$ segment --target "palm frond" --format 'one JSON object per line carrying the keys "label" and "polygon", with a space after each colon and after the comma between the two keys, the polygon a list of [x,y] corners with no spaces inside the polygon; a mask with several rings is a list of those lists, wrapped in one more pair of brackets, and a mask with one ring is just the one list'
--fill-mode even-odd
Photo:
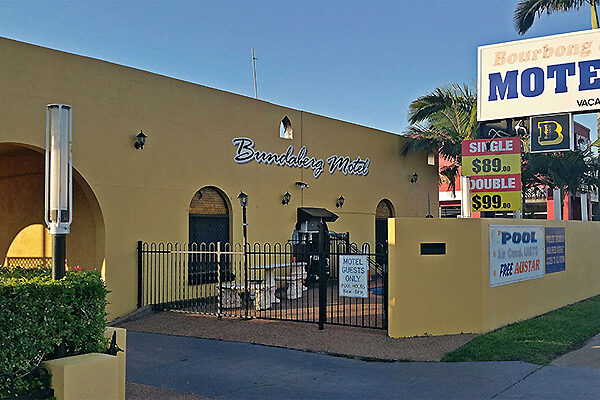
{"label": "palm frond", "polygon": [[436,151],[439,147],[439,143],[433,138],[422,136],[417,136],[413,137],[410,137],[402,144],[401,153],[402,156],[406,156],[410,153]]}
{"label": "palm frond", "polygon": [[439,129],[434,125],[426,123],[424,124],[416,124],[409,127],[405,132],[407,139],[403,144],[401,150],[401,155],[406,156],[410,153],[428,151],[426,152],[434,151],[438,152],[440,156],[448,160],[460,162],[461,150],[461,137],[455,136],[443,129]]}
{"label": "palm frond", "polygon": [[409,107],[408,116],[409,123],[413,124],[422,122],[428,119],[433,115],[440,112],[451,109],[455,109],[460,112],[465,112],[470,114],[471,110],[475,103],[476,96],[467,85],[462,86],[457,84],[452,84],[444,87],[437,88],[431,93],[421,96],[411,103]]}
{"label": "palm frond", "polygon": [[519,34],[523,35],[532,25],[536,17],[538,17],[545,13],[549,15],[555,12],[562,12],[579,9],[583,4],[598,4],[600,0],[523,0],[518,3],[514,13],[514,25]]}
{"label": "palm frond", "polygon": [[404,133],[412,139],[403,145],[402,152],[404,156],[413,151],[436,150],[440,156],[453,162],[460,163],[461,159],[461,144],[463,140],[477,137],[478,124],[476,116],[476,94],[466,85],[452,84],[443,87],[437,88],[432,92],[416,99],[409,107],[409,121],[412,125]]}
{"label": "palm frond", "polygon": [[448,180],[448,185],[452,192],[453,197],[456,193],[456,180],[459,175],[459,166],[458,164],[454,164],[452,165],[451,165],[441,169],[439,173]]}

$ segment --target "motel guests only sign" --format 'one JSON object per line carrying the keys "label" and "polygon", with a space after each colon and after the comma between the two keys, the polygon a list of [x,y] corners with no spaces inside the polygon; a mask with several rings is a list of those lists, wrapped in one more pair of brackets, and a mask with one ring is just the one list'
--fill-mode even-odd
{"label": "motel guests only sign", "polygon": [[462,175],[469,177],[471,204],[472,211],[504,211],[521,209],[521,171],[520,140],[517,136],[492,139],[468,140],[462,142]]}
{"label": "motel guests only sign", "polygon": [[584,31],[478,47],[478,121],[484,121],[538,115],[572,112],[588,112],[600,109],[600,30]]}
{"label": "motel guests only sign", "polygon": [[368,259],[366,255],[339,255],[339,296],[344,297],[349,297],[368,298],[368,276],[369,270]]}

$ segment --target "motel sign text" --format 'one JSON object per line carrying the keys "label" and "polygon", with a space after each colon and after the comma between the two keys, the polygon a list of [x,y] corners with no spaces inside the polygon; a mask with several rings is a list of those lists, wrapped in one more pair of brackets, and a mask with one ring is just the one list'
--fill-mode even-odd
{"label": "motel sign text", "polygon": [[519,94],[525,97],[535,97],[541,95],[546,89],[546,81],[554,80],[554,85],[547,90],[554,90],[554,93],[565,93],[568,91],[567,82],[567,76],[574,76],[578,71],[579,83],[577,90],[581,92],[589,90],[600,89],[600,77],[598,77],[598,70],[600,70],[600,59],[583,61],[577,63],[567,63],[563,64],[549,65],[545,72],[542,68],[534,67],[525,69],[521,74],[519,80],[519,70],[511,70],[506,72],[504,76],[499,72],[489,74],[489,95],[488,100],[493,101],[518,98]]}
{"label": "motel sign text", "polygon": [[583,31],[483,46],[478,47],[478,109],[478,121],[489,121],[551,114],[595,111],[600,109],[600,30]]}

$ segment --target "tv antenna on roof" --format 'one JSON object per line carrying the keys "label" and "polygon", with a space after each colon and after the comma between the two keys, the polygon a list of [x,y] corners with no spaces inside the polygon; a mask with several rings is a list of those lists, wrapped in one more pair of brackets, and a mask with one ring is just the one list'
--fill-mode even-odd
{"label": "tv antenna on roof", "polygon": [[257,90],[256,70],[255,66],[255,62],[257,59],[254,54],[254,48],[252,48],[252,64],[253,68],[254,84],[255,94],[255,98],[258,99]]}

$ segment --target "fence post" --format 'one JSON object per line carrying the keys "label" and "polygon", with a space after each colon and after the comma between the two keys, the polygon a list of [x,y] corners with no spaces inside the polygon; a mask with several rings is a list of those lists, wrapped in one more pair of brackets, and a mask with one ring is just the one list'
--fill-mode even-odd
{"label": "fence post", "polygon": [[249,310],[250,304],[250,293],[248,285],[248,256],[247,252],[248,244],[245,236],[244,238],[244,250],[243,254],[244,258],[244,285],[245,283],[244,291],[245,295],[243,302],[245,309],[245,318],[248,319]]}
{"label": "fence post", "polygon": [[319,330],[323,330],[326,321],[327,294],[326,267],[325,260],[324,237],[324,233],[323,225],[319,223],[319,237],[318,247],[319,283],[319,319],[318,323],[319,327]]}
{"label": "fence post", "polygon": [[137,241],[137,255],[138,277],[138,281],[137,304],[137,308],[141,308],[142,306],[143,281],[142,264],[143,264],[142,249],[143,244],[142,241]]}
{"label": "fence post", "polygon": [[217,242],[217,271],[218,291],[218,295],[217,293],[218,301],[218,311],[217,315],[219,320],[223,319],[222,318],[222,292],[221,269],[221,247],[220,249],[221,242]]}

